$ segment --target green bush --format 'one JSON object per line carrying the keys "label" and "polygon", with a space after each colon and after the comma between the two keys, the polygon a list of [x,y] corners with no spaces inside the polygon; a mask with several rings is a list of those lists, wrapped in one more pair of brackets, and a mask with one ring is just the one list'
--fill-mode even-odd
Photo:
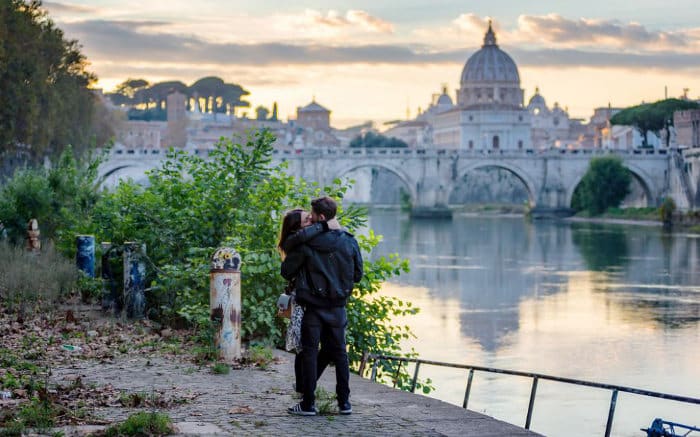
{"label": "green bush", "polygon": [[673,215],[676,210],[676,205],[673,199],[669,197],[665,197],[659,209],[659,216],[660,220],[666,225],[670,225],[672,223]]}
{"label": "green bush", "polygon": [[600,157],[591,159],[588,169],[573,195],[571,207],[578,211],[584,210],[593,215],[599,215],[611,207],[618,207],[630,191],[631,174],[623,165],[621,159],[616,157]]}
{"label": "green bush", "polygon": [[220,374],[224,375],[229,374],[231,369],[230,365],[223,363],[216,363],[212,368],[212,372],[215,374]]}
{"label": "green bush", "polygon": [[17,416],[18,420],[26,427],[36,428],[39,430],[45,430],[54,426],[56,418],[57,412],[54,407],[47,401],[43,401],[35,398],[21,408]]}
{"label": "green bush", "polygon": [[28,220],[37,218],[42,240],[54,240],[61,251],[70,256],[75,256],[75,228],[80,225],[84,225],[100,195],[97,182],[97,168],[103,158],[90,155],[80,161],[74,158],[72,149],[69,145],[62,153],[53,167],[46,169],[42,167],[20,169],[0,187],[0,222],[4,227],[11,242],[18,244],[25,239]]}
{"label": "green bush", "polygon": [[257,345],[251,345],[246,352],[245,360],[249,363],[253,364],[257,366],[262,370],[266,370],[274,358],[273,351],[268,347],[261,345],[255,344]]}
{"label": "green bush", "polygon": [[171,419],[167,414],[155,412],[139,412],[128,417],[125,421],[120,424],[109,427],[104,434],[109,437],[118,436],[160,436],[173,434],[174,430]]}

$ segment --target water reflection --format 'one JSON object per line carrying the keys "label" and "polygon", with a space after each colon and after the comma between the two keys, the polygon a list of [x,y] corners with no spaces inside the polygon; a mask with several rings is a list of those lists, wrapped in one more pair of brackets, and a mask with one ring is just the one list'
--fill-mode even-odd
{"label": "water reflection", "polygon": [[600,224],[584,223],[573,223],[571,227],[572,238],[574,244],[580,252],[588,270],[601,271],[621,269],[625,266],[628,260],[628,248],[627,235],[622,227],[606,227]]}
{"label": "water reflection", "polygon": [[440,299],[455,299],[460,302],[462,331],[466,336],[473,337],[487,350],[496,350],[508,333],[518,329],[519,322],[518,305],[524,298],[544,296],[564,290],[570,271],[602,271],[593,284],[592,291],[608,293],[613,304],[620,306],[633,317],[659,322],[668,327],[680,327],[700,321],[700,271],[694,268],[700,255],[700,239],[668,234],[656,228],[584,223],[530,222],[520,217],[457,217],[450,222],[429,220],[411,221],[404,215],[390,211],[376,211],[371,214],[369,226],[385,238],[373,256],[396,252],[411,260],[412,271],[399,279],[400,283],[426,287],[430,296]]}
{"label": "water reflection", "polygon": [[[697,268],[700,252],[700,239],[693,236],[665,233],[656,228],[527,221],[523,218],[491,217],[456,217],[451,221],[412,221],[397,212],[372,212],[369,226],[385,237],[374,256],[397,252],[411,260],[412,271],[385,287],[387,293],[414,301],[422,310],[416,318],[402,321],[413,324],[418,338],[407,345],[428,359],[512,368],[632,386],[700,397],[700,350],[700,272]],[[569,389],[554,386],[535,409],[535,430],[548,435],[599,435],[605,419],[598,419],[598,409],[606,415],[608,393],[586,392],[573,398]],[[474,409],[522,425],[523,403],[527,401],[528,387],[508,379],[483,378],[474,387]],[[680,405],[622,398],[614,435],[635,435],[655,417],[679,420],[698,416],[698,411]],[[430,376],[437,384],[434,396],[460,405],[464,390],[465,375],[433,370]]]}
{"label": "water reflection", "polygon": [[396,252],[411,260],[411,272],[399,279],[400,283],[427,287],[430,296],[440,299],[454,299],[460,303],[460,328],[464,336],[475,338],[485,350],[493,351],[503,344],[504,339],[519,326],[518,306],[523,297],[533,295],[545,295],[559,291],[567,278],[559,273],[573,267],[574,250],[564,227],[553,227],[549,233],[535,233],[533,227],[523,219],[503,218],[484,219],[457,218],[450,222],[425,220],[411,221],[394,213],[372,213],[369,226],[385,237],[375,256]]}

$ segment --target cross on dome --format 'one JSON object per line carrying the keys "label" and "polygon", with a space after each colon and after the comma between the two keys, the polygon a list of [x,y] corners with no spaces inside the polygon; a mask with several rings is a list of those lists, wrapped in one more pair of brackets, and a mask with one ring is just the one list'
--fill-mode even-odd
{"label": "cross on dome", "polygon": [[497,46],[495,33],[494,32],[492,28],[492,20],[489,20],[489,26],[484,38],[484,43],[483,47],[490,46]]}

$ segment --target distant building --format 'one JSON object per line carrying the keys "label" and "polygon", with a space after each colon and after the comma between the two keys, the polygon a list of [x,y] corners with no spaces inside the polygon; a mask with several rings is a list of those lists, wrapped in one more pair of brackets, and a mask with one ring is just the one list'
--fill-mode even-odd
{"label": "distant building", "polygon": [[343,129],[334,129],[333,134],[337,138],[341,145],[348,145],[352,140],[358,136],[364,135],[368,132],[378,133],[377,129],[372,121],[368,121],[358,125],[351,126]]}
{"label": "distant building", "polygon": [[577,125],[581,124],[576,120],[571,120],[567,111],[561,108],[558,103],[555,103],[552,109],[548,107],[544,98],[540,93],[539,88],[536,88],[535,93],[528,103],[527,109],[530,114],[532,133],[531,137],[534,149],[545,149],[554,147],[559,148],[565,148],[578,146],[578,142],[580,130]]}
{"label": "distant building", "polygon": [[[634,126],[622,125],[612,125],[609,120],[623,108],[607,107],[594,108],[594,113],[590,120],[584,135],[579,142],[582,148],[597,148],[617,150],[629,150],[640,147],[644,143],[641,133]],[[647,143],[650,148],[659,148],[663,147],[663,139],[653,132],[647,132]]]}
{"label": "distant building", "polygon": [[166,147],[174,147],[181,148],[186,146],[187,140],[187,134],[186,130],[187,126],[186,97],[183,93],[175,92],[167,95],[167,133],[165,141]]}
{"label": "distant building", "polygon": [[523,106],[523,91],[520,87],[520,79],[517,66],[510,56],[498,47],[495,34],[490,23],[484,38],[483,47],[471,56],[465,64],[461,77],[456,106],[434,115],[432,122],[432,133],[434,146],[438,148],[469,149],[501,149],[508,150],[527,149],[532,147],[530,114]]}
{"label": "distant building", "polygon": [[340,142],[334,134],[330,124],[330,117],[331,111],[320,105],[313,98],[312,102],[305,106],[297,108],[297,120],[293,123],[290,122],[291,131],[295,148],[300,148],[298,144],[303,144],[304,147],[336,147],[340,145]]}
{"label": "distant building", "polygon": [[428,121],[416,119],[416,120],[401,121],[382,134],[388,137],[395,137],[405,142],[409,148],[424,148],[431,143],[431,126]]}
{"label": "distant building", "polygon": [[[176,92],[167,96],[167,121],[128,121],[121,123],[116,129],[116,148],[145,149],[174,147],[197,150],[210,148],[222,138],[239,138],[244,140],[251,131],[267,128],[275,137],[274,148],[338,147],[341,143],[336,135],[337,131],[330,126],[330,111],[314,101],[303,107],[298,108],[297,119],[284,122],[277,119],[276,104],[273,108],[272,116],[264,119],[252,119],[245,117],[236,117],[234,113],[202,112],[199,102],[196,98],[191,111],[187,111],[186,98],[183,94]],[[349,144],[350,138],[344,144]],[[121,109],[111,108],[116,111]]]}
{"label": "distant building", "polygon": [[307,129],[311,129],[315,131],[324,130],[330,130],[330,115],[331,111],[317,103],[316,104],[315,98],[311,103],[303,107],[297,107],[297,117],[296,124]]}
{"label": "distant building", "polygon": [[[550,108],[538,86],[525,107],[523,103],[525,93],[520,87],[520,78],[517,66],[513,59],[497,45],[495,33],[489,23],[481,49],[470,56],[463,69],[455,103],[444,86],[441,94],[435,94],[428,108],[414,119],[397,123],[384,134],[402,139],[412,147],[430,147],[450,149],[483,150],[508,150],[564,148],[601,148],[628,149],[642,145],[641,136],[632,126],[611,126],[609,120],[620,108],[606,107],[596,108],[589,123],[570,116],[567,109],[556,103]],[[649,132],[648,144],[660,148],[662,141],[657,135]]]}
{"label": "distant building", "polygon": [[679,147],[686,147],[695,148],[700,147],[700,109],[694,109],[696,110],[676,111],[674,114],[674,126],[676,134],[676,142]]}
{"label": "distant building", "polygon": [[116,147],[122,147],[130,149],[159,149],[163,146],[162,139],[166,138],[168,129],[166,122],[156,121],[135,121],[125,121],[121,123],[116,130]]}

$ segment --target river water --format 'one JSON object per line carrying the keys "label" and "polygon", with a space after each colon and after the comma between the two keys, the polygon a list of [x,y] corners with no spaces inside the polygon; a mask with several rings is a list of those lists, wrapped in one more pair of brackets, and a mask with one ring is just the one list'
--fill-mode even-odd
{"label": "river water", "polygon": [[[412,220],[398,211],[371,211],[368,226],[385,237],[372,256],[397,253],[411,261],[411,271],[383,285],[382,293],[411,301],[420,308],[420,314],[395,321],[411,325],[416,337],[403,343],[405,350],[414,349],[423,359],[527,371],[627,386],[699,398],[700,388],[700,238],[696,235],[663,232],[660,227],[540,221],[529,221],[521,217],[455,217],[452,221]],[[609,407],[611,391],[540,380],[530,429],[551,436],[603,436]],[[468,408],[524,427],[532,379],[476,372]],[[689,425],[700,426],[700,406],[619,393],[612,434],[618,436],[640,436],[656,417]],[[435,390],[428,395],[461,406],[468,372],[423,365],[419,377],[431,379]]]}

